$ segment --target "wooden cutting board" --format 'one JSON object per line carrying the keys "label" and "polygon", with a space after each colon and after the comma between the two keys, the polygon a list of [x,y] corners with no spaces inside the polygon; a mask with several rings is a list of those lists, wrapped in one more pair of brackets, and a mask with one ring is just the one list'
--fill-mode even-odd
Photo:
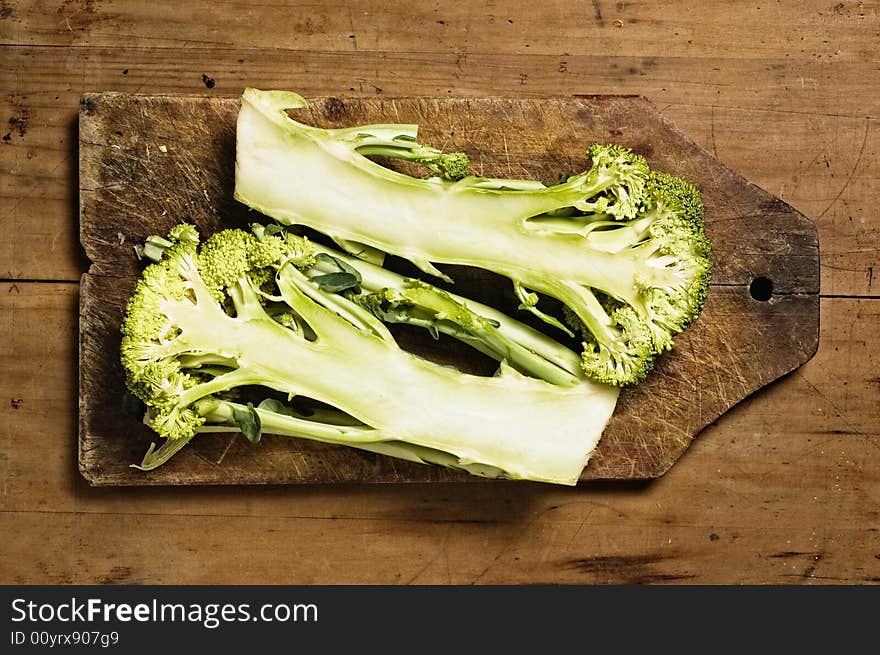
{"label": "wooden cutting board", "polygon": [[[540,99],[374,98],[362,99],[318,98],[295,116],[305,122],[327,127],[386,122],[419,123],[421,142],[470,154],[476,174],[549,180],[585,168],[584,149],[592,142],[619,142],[646,156],[652,167],[685,177],[703,191],[707,231],[713,242],[716,265],[708,301],[700,319],[676,340],[676,350],[662,357],[645,383],[622,392],[616,412],[581,479],[645,479],[660,476],[682,455],[698,432],[742,399],[807,361],[818,348],[819,264],[817,233],[812,223],[788,205],[742,178],[689,140],[643,98],[631,95]],[[142,266],[133,253],[133,245],[182,221],[194,222],[204,234],[261,219],[233,200],[234,142],[239,99],[99,93],[82,96],[80,111],[80,236],[92,266],[81,282],[79,467],[93,485],[255,484],[325,482],[411,482],[469,480],[469,476],[350,449],[268,434],[255,446],[240,436],[201,435],[161,469],[145,474],[128,466],[139,461],[155,435],[135,418],[122,412],[123,376],[118,360],[119,327],[124,305]],[[509,308],[514,302],[507,283],[481,272],[456,271],[456,291]],[[486,364],[457,343],[443,343],[441,358],[471,372],[486,371]],[[402,333],[400,339],[417,352],[426,345],[425,335]]]}

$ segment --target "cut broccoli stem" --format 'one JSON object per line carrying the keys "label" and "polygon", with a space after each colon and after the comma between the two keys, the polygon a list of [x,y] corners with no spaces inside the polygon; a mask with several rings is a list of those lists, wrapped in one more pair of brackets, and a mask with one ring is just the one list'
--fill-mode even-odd
{"label": "cut broccoli stem", "polygon": [[[332,309],[341,316],[347,319],[350,323],[373,333],[386,341],[394,341],[392,336],[385,325],[372,314],[356,304],[347,301],[340,296],[325,293],[313,285],[304,284],[299,287],[305,295],[313,300],[319,300],[326,306]],[[300,275],[292,268],[288,273],[292,275]]]}
{"label": "cut broccoli stem", "polygon": [[[505,472],[498,467],[477,463],[465,463],[449,452],[400,441],[371,428],[317,422],[312,418],[301,418],[264,409],[258,407],[254,409],[258,415],[264,432],[274,435],[308,439],[330,444],[349,446],[362,450],[390,456],[422,464],[432,464],[489,478],[504,477]],[[205,417],[207,423],[198,431],[206,433],[240,432],[234,418],[236,411],[247,411],[246,406],[228,401],[220,401],[212,404],[212,409]],[[152,468],[162,464],[157,456],[161,448],[154,454],[148,451],[148,457],[157,462]],[[147,471],[146,460],[138,468]]]}
{"label": "cut broccoli stem", "polygon": [[518,191],[529,191],[544,190],[548,187],[540,181],[509,179],[472,177],[464,179],[458,184],[463,187],[465,186],[475,189],[481,189],[501,191],[503,190]]}
{"label": "cut broccoli stem", "polygon": [[357,147],[357,152],[363,155],[381,156],[419,163],[438,175],[450,180],[459,180],[466,177],[469,173],[470,163],[466,155],[460,152],[446,153],[431,147],[423,146],[416,143],[398,141],[379,145],[365,145]]}
{"label": "cut broccoli stem", "polygon": [[[456,300],[448,293],[421,282],[411,281],[401,288],[380,294],[373,305],[374,311],[385,321],[418,325],[456,338],[501,362],[506,362],[523,372],[559,385],[576,385],[582,378],[582,372],[577,368],[575,373],[567,371],[503,334],[500,329],[501,323],[487,319],[474,312],[467,304]],[[368,296],[367,301],[374,299]]]}
{"label": "cut broccoli stem", "polygon": [[144,471],[150,471],[155,469],[166,463],[176,454],[186,446],[195,434],[177,439],[165,439],[157,449],[156,443],[151,444],[143,458],[140,464],[131,464],[130,467]]}
{"label": "cut broccoli stem", "polygon": [[[656,220],[656,216],[652,214],[624,223],[607,221],[592,223],[584,235],[591,247],[610,253],[616,253],[635,246],[647,238],[650,233],[650,227]],[[602,227],[611,229],[597,229]]]}
{"label": "cut broccoli stem", "polygon": [[236,365],[235,360],[230,358],[211,353],[212,354],[182,354],[179,358],[182,368],[199,368],[211,366],[232,367]]}
{"label": "cut broccoli stem", "polygon": [[567,305],[583,323],[597,342],[613,353],[621,350],[617,343],[621,333],[614,326],[609,316],[591,289],[582,287],[573,288],[568,286],[560,294]]}
{"label": "cut broccoli stem", "polygon": [[338,410],[324,406],[313,407],[309,406],[298,407],[292,404],[293,398],[288,398],[288,405],[274,398],[267,398],[260,402],[256,409],[270,411],[294,417],[305,418],[311,421],[340,426],[363,426],[362,422],[347,414]]}
{"label": "cut broccoli stem", "polygon": [[560,218],[556,216],[546,215],[531,218],[526,221],[526,228],[537,233],[571,234],[584,237],[589,248],[612,254],[635,246],[649,237],[651,225],[657,220],[657,214],[653,213],[627,222],[611,220],[606,216],[604,220],[596,215],[584,215]]}
{"label": "cut broccoli stem", "polygon": [[[623,342],[638,341],[638,352],[623,353],[619,379],[600,376],[599,380],[628,385],[642,378],[647,361],[671,347],[673,336],[686,327],[701,311],[712,265],[710,247],[702,226],[703,206],[699,191],[682,179],[650,170],[644,158],[621,146],[595,144],[587,149],[590,168],[552,186],[537,182],[466,177],[458,181],[415,178],[384,167],[362,155],[380,148],[418,153],[413,126],[368,126],[325,131],[293,121],[284,111],[287,106],[305,104],[300,96],[246,89],[237,125],[236,198],[284,224],[306,226],[337,238],[356,242],[407,259],[426,273],[450,280],[436,267],[445,264],[482,268],[507,277],[513,282],[525,309],[556,328],[569,331],[556,317],[538,310],[538,293],[575,304],[569,308],[589,324],[589,301],[577,289],[591,289],[627,305],[632,311],[617,309],[608,316],[612,326],[626,325]],[[604,359],[611,344],[602,332],[596,336]],[[589,376],[595,373],[595,366],[583,364]],[[642,337],[651,334],[650,346]]]}
{"label": "cut broccoli stem", "polygon": [[[213,234],[198,253],[189,231],[167,248],[161,261],[146,268],[127,307],[123,328],[122,357],[129,389],[149,407],[150,424],[161,437],[183,444],[199,431],[212,429],[211,420],[231,428],[227,417],[217,416],[218,408],[229,407],[235,424],[251,442],[258,441],[260,430],[305,429],[305,419],[227,399],[239,387],[263,386],[275,393],[301,396],[330,407],[364,425],[345,426],[309,421],[312,435],[353,445],[395,441],[381,448],[429,461],[448,461],[434,450],[455,457],[454,467],[472,471],[501,471],[508,477],[574,484],[609,419],[618,395],[615,389],[582,381],[567,387],[524,376],[502,362],[499,375],[492,377],[469,375],[410,354],[375,330],[365,329],[357,312],[366,310],[342,295],[324,290],[304,273],[317,261],[302,240],[290,235],[259,238],[235,229]],[[306,339],[306,330],[291,331],[265,311],[254,286],[254,270],[272,266],[277,294],[315,338]],[[184,357],[208,357],[212,355],[234,364],[236,368],[192,372],[182,367]],[[166,461],[179,447],[175,443],[152,450],[141,466],[149,469]],[[224,300],[234,298],[233,309]]]}
{"label": "cut broccoli stem", "polygon": [[[455,302],[466,305],[471,311],[497,324],[497,332],[510,342],[519,344],[524,348],[534,352],[538,357],[551,363],[566,375],[582,378],[583,374],[580,357],[573,351],[541,332],[509,317],[496,309],[487,305],[449,293],[449,297]],[[361,287],[367,291],[376,292],[386,289],[402,290],[412,280],[383,268],[349,258],[331,249],[315,243],[315,249],[339,258],[357,268],[362,278]],[[329,264],[319,262],[315,264],[316,271],[329,272],[333,267]],[[542,367],[542,363],[536,362],[535,366]],[[254,232],[260,232],[258,226]]]}
{"label": "cut broccoli stem", "polygon": [[[358,446],[370,450],[369,443],[390,438],[375,429],[364,426],[344,425],[322,422],[313,417],[303,418],[264,409],[258,407],[253,409],[259,417],[263,431],[272,434],[310,439],[333,444]],[[249,411],[245,405],[211,398],[201,400],[197,406],[201,408],[205,422],[198,430],[199,433],[241,432],[235,420],[235,413]],[[151,445],[140,464],[131,466],[144,471],[153,470],[165,463],[185,446],[195,435],[189,437],[165,440],[157,449],[155,444]]]}
{"label": "cut broccoli stem", "polygon": [[[429,262],[473,266],[495,271],[539,291],[542,280],[572,280],[584,286],[599,288],[616,297],[624,297],[645,265],[636,258],[615,256],[574,235],[553,233],[536,235],[523,227],[528,218],[569,207],[587,211],[613,212],[616,205],[603,194],[614,188],[624,200],[616,218],[632,218],[640,204],[623,189],[622,178],[639,190],[647,177],[647,167],[637,158],[630,164],[598,165],[555,186],[508,190],[504,182],[466,178],[462,182],[439,185],[394,172],[353,152],[341,157],[335,144],[340,144],[333,131],[320,131],[293,121],[281,109],[285,102],[249,89],[244,95],[239,121],[235,196],[241,201],[285,224],[302,224],[322,232],[406,257],[431,274],[438,273]],[[286,181],[279,185],[279,175]]]}
{"label": "cut broccoli stem", "polygon": [[[344,425],[321,422],[310,418],[304,418],[256,407],[253,409],[259,417],[263,432],[273,434],[306,438],[324,442],[345,445],[362,445],[391,439],[393,435],[385,434],[380,430],[364,425]],[[213,400],[209,401],[210,411],[204,415],[206,421],[199,431],[221,431],[224,427],[230,430],[238,430],[235,419],[236,409],[240,412],[249,411],[245,405],[228,401],[217,401]]]}
{"label": "cut broccoli stem", "polygon": [[559,329],[569,336],[575,335],[562,323],[555,317],[537,308],[539,298],[537,294],[526,289],[521,282],[513,279],[514,293],[520,301],[519,309],[528,311],[537,317],[545,323]]}
{"label": "cut broccoli stem", "polygon": [[459,152],[445,153],[435,148],[417,143],[418,125],[408,124],[376,124],[330,130],[324,132],[332,135],[337,142],[346,144],[361,156],[380,156],[419,163],[438,175],[453,181],[464,178],[469,174],[470,162],[466,154]]}
{"label": "cut broccoli stem", "polygon": [[147,238],[143,244],[136,245],[134,249],[139,259],[147,259],[151,261],[156,262],[160,260],[165,250],[172,245],[172,242],[160,236],[152,235]]}
{"label": "cut broccoli stem", "polygon": [[347,253],[362,260],[378,266],[382,266],[386,257],[386,253],[376,248],[360,243],[340,238],[333,238],[334,242]]}

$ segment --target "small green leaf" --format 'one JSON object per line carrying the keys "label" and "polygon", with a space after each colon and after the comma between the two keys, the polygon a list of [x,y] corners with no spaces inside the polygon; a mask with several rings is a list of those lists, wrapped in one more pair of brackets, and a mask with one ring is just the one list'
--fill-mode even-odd
{"label": "small green leaf", "polygon": [[289,405],[279,400],[272,398],[265,399],[259,403],[258,409],[296,418],[307,418],[314,415],[315,411],[308,407],[296,405],[297,397],[295,396],[289,401]]}
{"label": "small green leaf", "polygon": [[358,287],[360,281],[357,276],[351,274],[346,272],[335,272],[316,276],[310,279],[322,290],[331,293],[337,293],[347,289]]}
{"label": "small green leaf", "polygon": [[268,398],[259,403],[258,408],[267,411],[287,416],[298,417],[301,415],[294,408],[276,399]]}
{"label": "small green leaf", "polygon": [[284,227],[274,223],[267,225],[264,229],[264,235],[271,236],[280,233],[284,232]]}
{"label": "small green leaf", "polygon": [[315,255],[315,260],[318,261],[335,265],[340,271],[343,270],[339,265],[339,260],[332,256],[326,253],[321,252]]}
{"label": "small green leaf", "polygon": [[354,276],[357,280],[359,284],[362,280],[362,277],[358,270],[354,268],[346,262],[334,258],[338,267],[344,272]]}
{"label": "small green leaf", "polygon": [[356,278],[359,285],[362,280],[362,278],[358,270],[347,263],[326,253],[319,253],[315,256],[315,260],[334,265],[340,273],[341,272],[350,274]]}
{"label": "small green leaf", "polygon": [[266,398],[258,404],[257,408],[262,410],[271,411],[277,413],[284,413],[287,408],[281,401],[271,398]]}
{"label": "small green leaf", "polygon": [[246,410],[241,410],[233,407],[233,419],[243,434],[249,442],[254,443],[259,442],[261,437],[261,423],[259,415],[254,408],[252,403],[248,402]]}

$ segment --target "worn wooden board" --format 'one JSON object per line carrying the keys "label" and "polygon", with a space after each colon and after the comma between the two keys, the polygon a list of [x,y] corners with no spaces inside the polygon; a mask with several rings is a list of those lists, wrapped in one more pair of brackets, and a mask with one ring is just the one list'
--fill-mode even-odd
{"label": "worn wooden board", "polygon": [[[468,151],[478,174],[549,179],[583,166],[583,149],[593,141],[615,141],[644,154],[653,166],[691,179],[705,195],[707,230],[715,246],[716,266],[710,298],[700,320],[676,340],[676,351],[664,357],[646,383],[622,393],[616,413],[581,479],[648,478],[660,476],[682,455],[696,434],[737,402],[811,358],[818,344],[818,243],[813,223],[784,203],[735,174],[683,135],[646,100],[632,96],[600,96],[533,100],[428,98],[368,99],[317,98],[301,120],[327,126],[386,121],[420,122],[423,142]],[[149,430],[121,412],[122,376],[117,360],[121,311],[139,269],[131,245],[184,219],[207,231],[252,220],[255,216],[231,198],[237,98],[85,94],[80,108],[80,239],[92,266],[81,282],[79,470],[94,485],[280,483],[292,482],[465,480],[466,476],[347,449],[268,435],[256,448],[239,437],[205,435],[161,469],[145,474],[127,467],[139,459],[152,438]],[[510,301],[506,286],[487,275],[457,275],[459,291],[503,304]],[[465,350],[451,344],[442,358],[475,371],[482,365]],[[767,302],[752,298],[749,285],[760,276],[772,280],[773,294]],[[417,350],[419,339],[406,339]]]}

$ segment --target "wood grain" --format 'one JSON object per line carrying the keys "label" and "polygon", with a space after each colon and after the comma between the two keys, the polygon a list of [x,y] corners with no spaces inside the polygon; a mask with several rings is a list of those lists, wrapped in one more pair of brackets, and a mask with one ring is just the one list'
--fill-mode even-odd
{"label": "wood grain", "polygon": [[[720,50],[731,59],[765,58],[787,54],[794,56],[865,60],[877,55],[864,40],[865,28],[878,18],[877,2],[854,2],[833,6],[820,0],[798,3],[797,11],[779,2],[750,11],[721,3],[702,6],[696,13],[688,2],[600,1],[578,4],[560,0],[531,4],[516,0],[493,0],[467,5],[414,4],[403,0],[356,0],[352,2],[316,4],[307,0],[249,4],[245,13],[240,2],[225,0],[195,0],[170,13],[162,3],[106,2],[99,0],[19,0],[0,24],[0,42],[19,45],[88,46],[130,46],[159,49],[194,46],[221,49],[232,46],[301,51],[332,51],[346,54],[378,52],[441,52],[462,54],[541,55],[624,54],[651,57],[662,51],[668,57],[697,56],[712,57]],[[784,26],[784,38],[777,31]]]}
{"label": "wood grain", "polygon": [[[14,281],[0,283],[0,531],[0,583],[390,583],[647,583],[870,584],[880,582],[880,498],[877,393],[880,247],[880,106],[877,44],[880,10],[877,0],[770,3],[674,2],[523,3],[515,0],[442,5],[405,5],[419,20],[391,30],[381,12],[402,18],[401,3],[351,2],[354,31],[346,33],[342,3],[325,2],[306,16],[294,2],[241,5],[219,0],[198,15],[187,5],[123,0],[6,0],[0,4],[0,74],[0,138],[0,187],[0,276]],[[77,285],[88,264],[78,246],[76,124],[81,93],[100,91],[238,96],[246,84],[321,94],[495,96],[534,97],[588,93],[645,95],[705,150],[817,223],[822,250],[821,348],[806,365],[744,401],[703,431],[679,464],[655,483],[588,484],[572,490],[527,484],[297,485],[239,488],[91,488],[77,472]],[[68,280],[67,284],[21,282],[27,280]]]}
{"label": "wood grain", "polygon": [[[0,96],[0,127],[5,120],[9,140],[0,143],[0,227],[9,238],[0,241],[0,276],[12,279],[78,280],[88,266],[76,241],[77,225],[71,218],[77,208],[77,111],[81,92],[112,90],[145,93],[195,93],[238,96],[247,83],[264,88],[294,88],[307,95],[432,95],[538,97],[549,95],[636,93],[647,96],[690,137],[730,167],[815,220],[823,246],[822,290],[835,295],[877,295],[874,271],[880,271],[880,226],[871,218],[880,198],[880,98],[872,90],[880,81],[877,64],[869,60],[820,60],[806,55],[733,61],[722,57],[655,57],[651,66],[638,56],[471,55],[463,59],[451,54],[296,52],[188,47],[181,49],[6,47],[0,61],[0,88],[15,89]],[[208,90],[201,79],[204,72],[216,81]]]}
{"label": "wood grain", "polygon": [[[625,392],[582,479],[654,478],[669,469],[700,430],[744,397],[806,361],[815,351],[818,338],[818,254],[814,225],[792,208],[734,174],[684,136],[649,103],[638,97],[601,96],[575,99],[313,99],[301,120],[321,126],[398,122],[423,124],[422,141],[471,154],[478,175],[552,180],[584,166],[583,151],[592,142],[616,141],[645,155],[652,167],[686,177],[702,190],[716,263],[709,302],[699,322],[678,339],[676,352],[664,358],[647,382]],[[81,242],[93,265],[82,286],[80,361],[80,468],[93,485],[274,483],[363,481],[368,482],[459,480],[464,476],[338,447],[274,438],[253,449],[243,439],[226,435],[201,439],[168,465],[147,474],[129,468],[152,437],[148,429],[118,410],[124,384],[118,360],[120,316],[141,267],[131,246],[186,219],[206,233],[259,218],[232,199],[236,100],[104,93],[82,96],[80,126]],[[457,292],[515,312],[516,302],[503,303],[509,282],[471,270],[467,276],[455,275]],[[750,282],[762,275],[773,281],[772,302],[758,302],[749,295]],[[473,356],[465,346],[452,346],[442,361],[468,371]],[[413,345],[433,355],[431,337],[421,333]],[[582,137],[578,142],[568,137],[572,130]]]}
{"label": "wood grain", "polygon": [[820,350],[807,364],[730,411],[701,433],[679,464],[652,483],[597,483],[569,490],[530,483],[429,484],[171,488],[90,488],[78,473],[75,452],[78,285],[10,283],[0,286],[0,352],[11,374],[0,377],[0,456],[5,486],[0,501],[0,529],[6,535],[0,565],[0,583],[427,583],[642,583],[769,584],[872,583],[880,577],[880,456],[877,406],[880,303],[869,299],[823,299]]}

